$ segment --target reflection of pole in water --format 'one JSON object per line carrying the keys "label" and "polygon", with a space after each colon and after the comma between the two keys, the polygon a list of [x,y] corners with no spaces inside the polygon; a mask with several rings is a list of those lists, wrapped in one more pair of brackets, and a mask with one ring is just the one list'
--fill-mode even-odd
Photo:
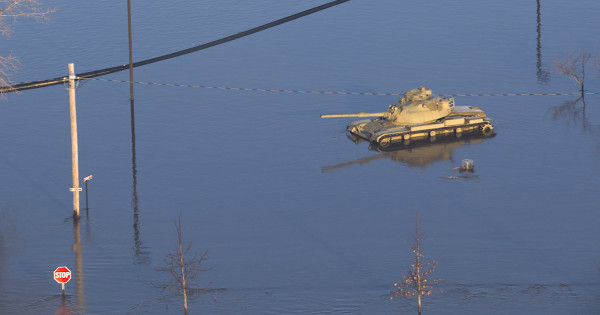
{"label": "reflection of pole in water", "polygon": [[543,69],[541,54],[541,9],[540,0],[537,0],[537,25],[536,29],[537,33],[537,45],[536,50],[537,64],[536,62],[537,70],[537,78],[539,83],[548,83],[550,78],[548,72]]}
{"label": "reflection of pole in water", "polygon": [[144,247],[140,238],[139,223],[139,210],[138,205],[137,182],[136,148],[135,131],[134,101],[131,99],[131,128],[132,150],[132,178],[133,182],[132,193],[133,220],[134,236],[134,249],[135,263],[140,264],[147,263],[148,259],[146,250],[144,252]]}
{"label": "reflection of pole in water", "polygon": [[131,103],[131,130],[132,152],[132,180],[133,184],[132,191],[133,220],[134,234],[134,244],[137,256],[138,249],[140,244],[139,233],[139,211],[138,206],[137,183],[137,173],[136,156],[135,123],[134,106],[134,102],[132,98]]}
{"label": "reflection of pole in water", "polygon": [[84,313],[85,307],[85,299],[83,289],[83,279],[82,248],[80,236],[80,227],[78,218],[74,218],[73,221],[74,235],[74,239],[73,250],[75,253],[76,273],[75,277],[76,282],[77,300],[77,309],[79,313]]}

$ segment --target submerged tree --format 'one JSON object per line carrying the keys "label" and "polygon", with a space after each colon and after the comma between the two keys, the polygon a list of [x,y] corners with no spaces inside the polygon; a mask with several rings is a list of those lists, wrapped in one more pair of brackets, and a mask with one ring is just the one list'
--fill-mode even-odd
{"label": "submerged tree", "polygon": [[425,261],[421,246],[424,236],[420,229],[420,224],[417,212],[415,220],[415,231],[414,242],[411,250],[415,255],[413,262],[406,275],[402,277],[402,282],[396,283],[393,285],[397,288],[393,293],[394,296],[417,296],[418,302],[418,314],[421,315],[421,307],[422,309],[421,298],[424,295],[431,295],[434,284],[438,283],[442,279],[431,279],[430,276],[435,270],[438,264],[438,262],[434,260],[430,261]]}
{"label": "submerged tree", "polygon": [[165,284],[155,285],[158,288],[171,290],[183,296],[185,313],[188,314],[188,308],[187,301],[190,296],[218,290],[220,289],[209,289],[206,287],[199,287],[195,280],[203,272],[213,269],[213,267],[204,267],[203,264],[207,258],[207,254],[206,250],[202,255],[194,255],[191,259],[189,253],[192,246],[191,242],[185,246],[182,235],[181,214],[180,212],[178,219],[175,223],[178,239],[178,247],[172,252],[166,253],[164,256],[165,267],[155,269],[170,274],[171,278],[170,282]]}
{"label": "submerged tree", "polygon": [[583,49],[579,50],[581,51],[576,50],[571,53],[566,54],[561,58],[554,58],[554,67],[558,72],[556,73],[566,75],[570,77],[580,86],[581,90],[581,95],[584,96],[585,90],[586,67],[587,63],[592,59],[592,55],[588,53]]}
{"label": "submerged tree", "polygon": [[[39,21],[43,21],[47,20],[49,14],[55,11],[54,9],[43,9],[40,2],[36,0],[0,0],[0,34],[4,36],[10,36],[12,32],[11,26],[7,23],[7,19],[15,20],[22,17],[31,17],[35,18]],[[10,75],[16,71],[19,65],[18,59],[12,55],[0,56],[0,87],[10,87]]]}

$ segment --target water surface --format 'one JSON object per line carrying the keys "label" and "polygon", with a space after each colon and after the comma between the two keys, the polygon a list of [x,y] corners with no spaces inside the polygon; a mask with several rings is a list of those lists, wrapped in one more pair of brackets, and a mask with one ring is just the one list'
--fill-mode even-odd
{"label": "water surface", "polygon": [[[319,114],[385,110],[398,96],[340,95],[256,92],[144,85],[135,85],[135,148],[132,143],[128,84],[90,80],[77,89],[80,175],[95,175],[88,187],[89,207],[77,225],[71,219],[71,169],[67,90],[57,86],[9,95],[0,107],[2,146],[0,161],[0,314],[60,313],[115,314],[132,313],[182,313],[182,299],[152,287],[169,279],[153,269],[162,266],[163,254],[176,248],[175,218],[182,212],[184,237],[198,253],[208,250],[210,270],[198,282],[227,290],[190,300],[191,313],[234,314],[382,314],[415,312],[415,299],[389,299],[389,293],[411,264],[410,244],[417,210],[428,236],[424,243],[425,256],[440,261],[435,275],[447,281],[424,300],[424,312],[439,314],[599,313],[600,253],[598,223],[600,160],[600,97],[591,95],[573,105],[578,96],[456,97],[456,105],[481,106],[495,122],[497,136],[479,141],[458,141],[436,150],[434,146],[394,155],[369,150],[366,143],[355,144],[346,137],[345,127],[351,119],[320,119]],[[487,3],[472,1],[457,3],[405,1],[353,1],[215,48],[135,69],[136,81],[251,88],[398,93],[423,85],[438,93],[549,93],[578,91],[569,78],[550,74],[553,57],[580,48],[597,51],[599,3],[581,0],[576,6],[558,1],[518,2]],[[79,72],[127,63],[126,6],[103,2],[81,4],[53,1],[58,10],[48,25],[19,20],[12,38],[2,38],[2,54],[13,52],[24,66],[13,79],[18,82],[61,76],[71,61]],[[214,40],[317,5],[319,1],[265,1],[243,4],[232,1],[206,1],[195,3],[133,1],[134,60],[145,59]],[[74,274],[64,299],[51,276],[54,268],[66,264]],[[475,160],[476,177],[447,180],[465,157]],[[588,76],[590,91],[600,91],[598,76]],[[127,71],[103,78],[127,81]],[[428,148],[436,153],[419,157]]]}

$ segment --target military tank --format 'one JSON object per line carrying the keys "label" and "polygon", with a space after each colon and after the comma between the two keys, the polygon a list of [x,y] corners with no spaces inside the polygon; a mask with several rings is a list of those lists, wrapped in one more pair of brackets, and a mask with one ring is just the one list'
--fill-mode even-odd
{"label": "military tank", "polygon": [[433,138],[437,136],[453,134],[459,136],[463,133],[470,132],[480,132],[486,135],[491,135],[494,128],[491,121],[479,107],[469,106],[455,106],[453,98],[446,98],[432,95],[432,90],[424,87],[420,87],[416,89],[406,91],[397,104],[390,105],[387,111],[375,113],[362,112],[354,114],[325,114],[319,117],[324,118],[355,117],[372,117],[369,119],[353,121],[346,127],[350,133],[381,147],[385,147],[404,141],[408,142],[412,139],[427,138]]}

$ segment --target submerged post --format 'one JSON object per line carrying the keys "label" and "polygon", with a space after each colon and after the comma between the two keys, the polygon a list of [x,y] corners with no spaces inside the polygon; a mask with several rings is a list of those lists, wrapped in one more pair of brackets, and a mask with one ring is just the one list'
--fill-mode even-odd
{"label": "submerged post", "polygon": [[68,190],[73,191],[73,214],[74,218],[79,218],[79,191],[83,190],[79,188],[78,157],[78,149],[77,128],[76,113],[75,90],[75,80],[76,78],[74,70],[74,63],[68,63],[69,81],[69,91],[70,113],[71,138],[72,156],[72,175],[73,187]]}

